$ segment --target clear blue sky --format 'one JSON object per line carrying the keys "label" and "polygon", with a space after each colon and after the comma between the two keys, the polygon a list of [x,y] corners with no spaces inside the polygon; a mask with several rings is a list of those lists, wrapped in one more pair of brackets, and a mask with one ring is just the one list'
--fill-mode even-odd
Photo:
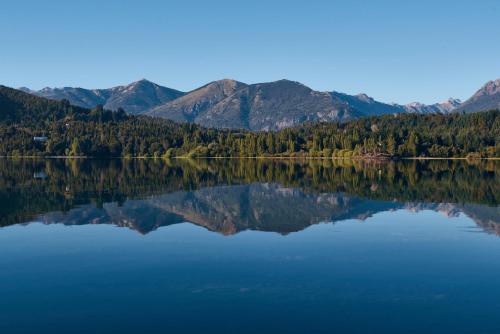
{"label": "clear blue sky", "polygon": [[25,86],[38,89],[47,86],[77,86],[89,88],[105,88],[145,78],[163,85],[187,91],[216,79],[231,78],[250,83],[270,81],[284,78],[299,81],[317,90],[335,90],[348,93],[364,92],[385,102],[437,102],[449,97],[467,98],[486,81],[500,77],[500,0],[342,1],[256,1],[208,1],[76,1],[49,1],[2,1],[0,15],[0,84],[16,87]]}

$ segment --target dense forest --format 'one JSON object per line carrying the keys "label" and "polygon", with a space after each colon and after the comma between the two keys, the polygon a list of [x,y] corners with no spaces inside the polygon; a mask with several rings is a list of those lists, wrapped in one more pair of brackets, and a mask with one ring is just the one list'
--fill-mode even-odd
{"label": "dense forest", "polygon": [[33,96],[17,90],[0,86],[0,156],[81,156],[104,157],[247,157],[268,156],[341,157],[500,157],[500,111],[496,110],[474,113],[455,113],[450,115],[432,114],[414,114],[408,113],[365,118],[343,123],[312,123],[275,132],[252,132],[241,130],[208,129],[192,124],[179,124],[168,120],[128,115],[122,110],[113,111],[105,110],[100,106],[90,110],[73,106],[67,101],[55,101]]}

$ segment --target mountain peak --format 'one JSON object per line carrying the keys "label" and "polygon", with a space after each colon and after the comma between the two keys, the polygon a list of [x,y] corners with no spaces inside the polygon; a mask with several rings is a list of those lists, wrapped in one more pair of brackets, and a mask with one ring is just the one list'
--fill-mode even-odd
{"label": "mountain peak", "polygon": [[246,87],[247,85],[241,82],[231,79],[220,79],[222,80],[213,81],[206,85],[194,90],[193,92],[205,92],[206,90],[210,91],[214,91],[213,93],[218,95],[218,93],[215,93],[220,91],[221,94],[226,96],[231,94],[235,91],[243,87]]}
{"label": "mountain peak", "polygon": [[500,78],[495,80],[489,81],[484,85],[470,98],[460,105],[461,106],[455,110],[459,111],[464,111],[468,112],[485,110],[494,109],[500,109]]}
{"label": "mountain peak", "polygon": [[219,80],[213,81],[202,87],[214,86],[212,85],[214,85],[226,87],[234,87],[240,85],[247,85],[243,83],[235,80],[233,79],[224,78]]}
{"label": "mountain peak", "polygon": [[487,95],[491,95],[495,94],[500,93],[500,78],[498,79],[489,81],[475,94]]}
{"label": "mountain peak", "polygon": [[34,91],[27,87],[22,86],[24,87],[19,87],[18,89],[26,93],[28,93],[32,94]]}
{"label": "mountain peak", "polygon": [[142,83],[153,84],[157,85],[155,83],[151,81],[144,78],[141,78],[141,79],[134,82],[131,84],[138,84]]}
{"label": "mountain peak", "polygon": [[275,81],[277,83],[288,83],[302,85],[304,86],[305,85],[299,82],[294,80],[284,79],[280,79]]}
{"label": "mountain peak", "polygon": [[374,102],[374,99],[366,94],[364,93],[359,93],[361,94],[357,94],[356,97],[360,99],[360,100],[365,102],[372,103]]}
{"label": "mountain peak", "polygon": [[279,84],[291,86],[297,86],[309,88],[309,87],[300,82],[292,80],[286,79],[279,79],[281,80],[271,81],[273,82],[261,83],[264,84]]}
{"label": "mountain peak", "polygon": [[450,97],[451,98],[449,98],[441,103],[442,104],[447,104],[457,107],[463,102],[459,99]]}
{"label": "mountain peak", "polygon": [[222,84],[233,84],[242,83],[236,80],[227,78],[223,78],[223,79],[213,81],[208,84],[215,84],[213,83]]}
{"label": "mountain peak", "polygon": [[160,86],[155,83],[143,78],[143,79],[138,80],[131,83],[127,85],[123,86],[115,87],[118,88],[124,87],[127,88],[133,88],[146,87],[153,86],[151,87],[156,87]]}

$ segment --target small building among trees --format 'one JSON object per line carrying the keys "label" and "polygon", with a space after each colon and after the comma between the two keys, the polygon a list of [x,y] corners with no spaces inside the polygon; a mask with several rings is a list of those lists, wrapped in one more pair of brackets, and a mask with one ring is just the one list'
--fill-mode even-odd
{"label": "small building among trees", "polygon": [[48,139],[48,137],[44,136],[37,136],[33,137],[33,140],[39,142],[46,142]]}

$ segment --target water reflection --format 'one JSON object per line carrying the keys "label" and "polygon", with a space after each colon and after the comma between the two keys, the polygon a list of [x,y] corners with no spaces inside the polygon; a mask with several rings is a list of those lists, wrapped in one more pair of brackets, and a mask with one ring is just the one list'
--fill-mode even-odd
{"label": "water reflection", "polygon": [[108,160],[104,161],[78,159],[74,160],[0,160],[0,225],[4,226],[39,221],[48,224],[82,225],[87,224],[111,224],[130,228],[144,234],[162,227],[187,221],[227,236],[246,230],[268,231],[283,234],[300,231],[314,224],[351,219],[363,220],[376,213],[402,209],[415,211],[434,210],[449,216],[465,214],[484,230],[500,234],[500,178],[496,177],[500,171],[500,163],[492,161],[471,164],[463,161],[413,161],[380,163],[356,161],[217,160]]}

